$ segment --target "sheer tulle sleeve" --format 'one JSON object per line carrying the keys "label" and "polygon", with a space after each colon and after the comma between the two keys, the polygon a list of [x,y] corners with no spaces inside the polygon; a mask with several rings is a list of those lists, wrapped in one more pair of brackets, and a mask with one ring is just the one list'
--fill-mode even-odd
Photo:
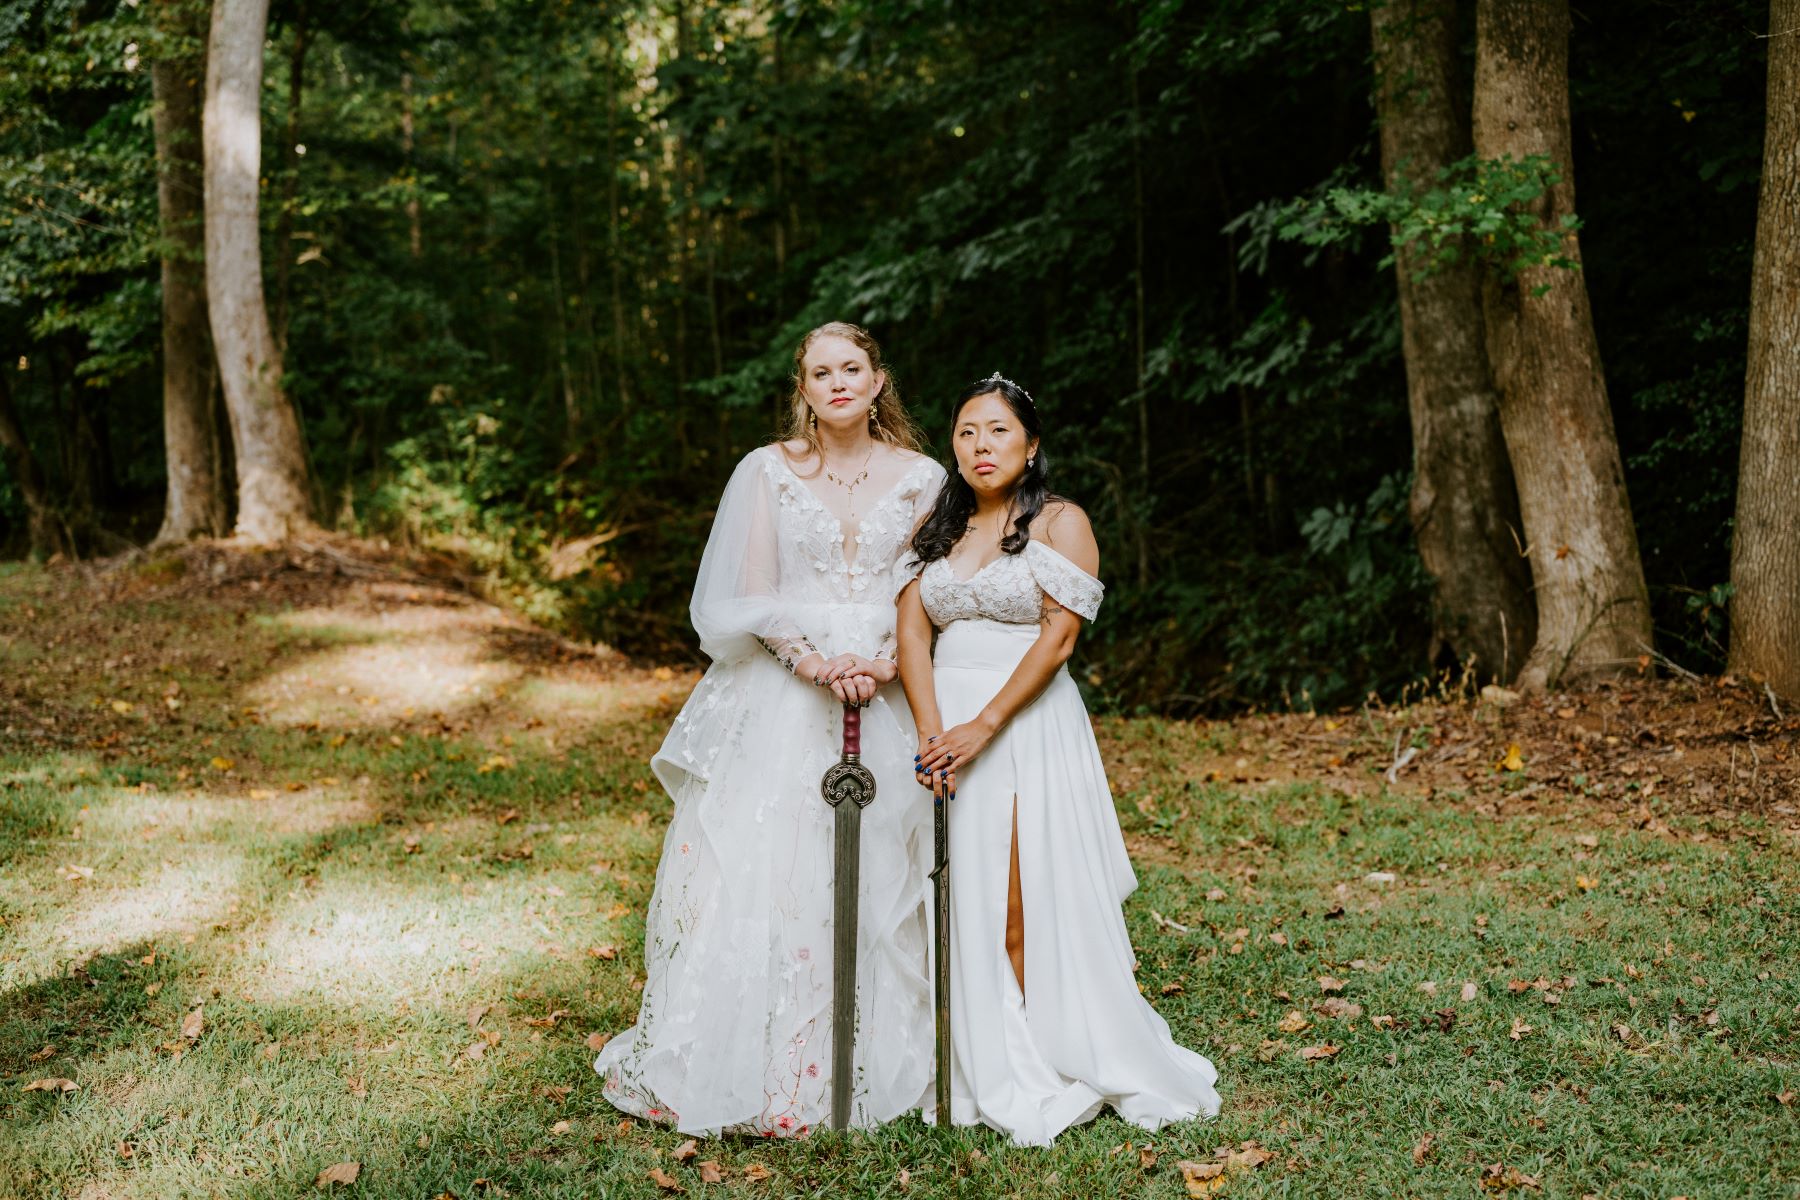
{"label": "sheer tulle sleeve", "polygon": [[717,662],[738,661],[767,650],[792,670],[798,661],[817,649],[812,639],[793,619],[782,599],[776,516],[777,501],[760,450],[746,455],[734,472],[721,499],[701,562],[690,611],[703,651]]}
{"label": "sheer tulle sleeve", "polygon": [[1078,567],[1063,555],[1043,542],[1033,540],[1025,547],[1024,557],[1040,589],[1065,608],[1090,622],[1096,618],[1104,592],[1104,584]]}

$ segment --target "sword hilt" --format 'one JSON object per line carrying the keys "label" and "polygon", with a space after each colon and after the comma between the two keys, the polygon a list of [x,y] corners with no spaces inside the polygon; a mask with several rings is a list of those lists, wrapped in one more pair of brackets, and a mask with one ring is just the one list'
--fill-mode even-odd
{"label": "sword hilt", "polygon": [[844,705],[842,728],[843,744],[843,757],[847,760],[856,760],[860,755],[861,719],[861,708],[856,702],[846,701]]}

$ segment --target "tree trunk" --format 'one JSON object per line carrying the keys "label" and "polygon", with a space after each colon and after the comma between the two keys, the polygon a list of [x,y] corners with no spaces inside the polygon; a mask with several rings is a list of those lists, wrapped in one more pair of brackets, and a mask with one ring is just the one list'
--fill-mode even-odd
{"label": "tree trunk", "polygon": [[0,363],[0,454],[19,489],[27,510],[29,553],[36,560],[59,554],[73,554],[73,548],[61,516],[51,498],[41,466],[26,438],[13,401],[9,380],[10,365]]}
{"label": "tree trunk", "polygon": [[[1529,565],[1519,553],[1519,507],[1486,351],[1480,268],[1467,258],[1418,278],[1426,258],[1413,246],[1396,246],[1396,275],[1414,450],[1414,479],[1409,508],[1420,556],[1433,581],[1433,642],[1448,645],[1459,660],[1473,656],[1480,676],[1507,682],[1523,665],[1537,631]],[[1456,106],[1454,0],[1388,0],[1370,8],[1376,73],[1375,91],[1385,185],[1390,192],[1405,193],[1431,186],[1438,171],[1470,153],[1470,133]]]}
{"label": "tree trunk", "polygon": [[[1537,689],[1628,671],[1651,649],[1652,631],[1647,593],[1584,280],[1577,270],[1533,265],[1508,281],[1490,269],[1482,285],[1488,353],[1499,395],[1500,417],[1517,487],[1538,609],[1537,637],[1518,680],[1523,687]],[[1549,228],[1575,212],[1570,136],[1567,52],[1570,19],[1567,0],[1478,0],[1473,134],[1476,153],[1486,160],[1546,155],[1563,177],[1532,205],[1534,213]],[[1579,264],[1579,241],[1572,230],[1564,236],[1563,255]]]}
{"label": "tree trunk", "polygon": [[204,123],[206,274],[213,337],[230,415],[238,479],[237,534],[252,541],[274,542],[311,525],[304,449],[297,414],[282,386],[283,361],[269,329],[259,252],[258,191],[260,160],[260,93],[268,0],[216,0],[212,13]]}
{"label": "tree trunk", "polygon": [[286,166],[282,181],[281,204],[277,217],[275,258],[276,281],[273,323],[276,344],[284,356],[287,350],[291,315],[291,277],[295,256],[293,250],[293,225],[298,193],[298,174],[302,157],[299,146],[305,63],[311,39],[305,4],[300,4],[295,11],[293,41],[288,60],[289,92],[287,117],[281,154]]}
{"label": "tree trunk", "polygon": [[[165,512],[155,543],[179,543],[196,537],[222,535],[226,526],[223,482],[216,470],[219,435],[212,404],[214,366],[202,258],[204,232],[201,110],[205,66],[203,54],[153,61],[150,67],[154,102],[154,133],[159,164],[158,195],[160,234],[165,247],[161,263],[164,428],[167,481]],[[162,8],[170,14],[170,32],[194,38],[203,49],[205,29],[186,0],[162,0]]]}
{"label": "tree trunk", "polygon": [[1791,233],[1800,214],[1800,44],[1794,32],[1800,25],[1800,0],[1771,0],[1765,142],[1753,271],[1744,416],[1732,554],[1729,661],[1731,670],[1760,678],[1778,694],[1800,703],[1800,487],[1800,290],[1800,246]]}

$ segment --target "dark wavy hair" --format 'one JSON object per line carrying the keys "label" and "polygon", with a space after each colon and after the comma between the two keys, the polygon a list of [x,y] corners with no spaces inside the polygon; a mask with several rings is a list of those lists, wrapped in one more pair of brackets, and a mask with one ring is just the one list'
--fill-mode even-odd
{"label": "dark wavy hair", "polygon": [[[1039,444],[1030,466],[1017,483],[1013,494],[1013,529],[1000,542],[1002,553],[1021,554],[1030,540],[1029,527],[1049,500],[1059,499],[1047,488],[1048,465],[1041,438],[1042,421],[1030,394],[1010,380],[995,374],[967,387],[952,406],[950,424],[953,436],[962,411],[972,401],[985,395],[997,395],[1009,406],[1027,437]],[[974,490],[955,467],[954,459],[933,508],[911,541],[917,565],[946,557],[966,532],[976,507]]]}

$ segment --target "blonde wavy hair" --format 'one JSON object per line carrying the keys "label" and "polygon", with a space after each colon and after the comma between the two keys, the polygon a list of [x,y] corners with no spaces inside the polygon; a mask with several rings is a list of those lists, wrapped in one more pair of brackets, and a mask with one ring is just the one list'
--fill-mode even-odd
{"label": "blonde wavy hair", "polygon": [[819,338],[833,336],[848,340],[867,353],[872,369],[883,375],[883,385],[874,400],[870,432],[877,441],[921,453],[924,445],[923,433],[903,405],[892,370],[885,364],[879,345],[865,329],[851,323],[833,321],[817,327],[804,336],[794,351],[789,408],[780,437],[805,442],[813,455],[823,459],[821,447],[811,419],[812,411],[806,401],[804,387],[804,362],[809,348]]}

